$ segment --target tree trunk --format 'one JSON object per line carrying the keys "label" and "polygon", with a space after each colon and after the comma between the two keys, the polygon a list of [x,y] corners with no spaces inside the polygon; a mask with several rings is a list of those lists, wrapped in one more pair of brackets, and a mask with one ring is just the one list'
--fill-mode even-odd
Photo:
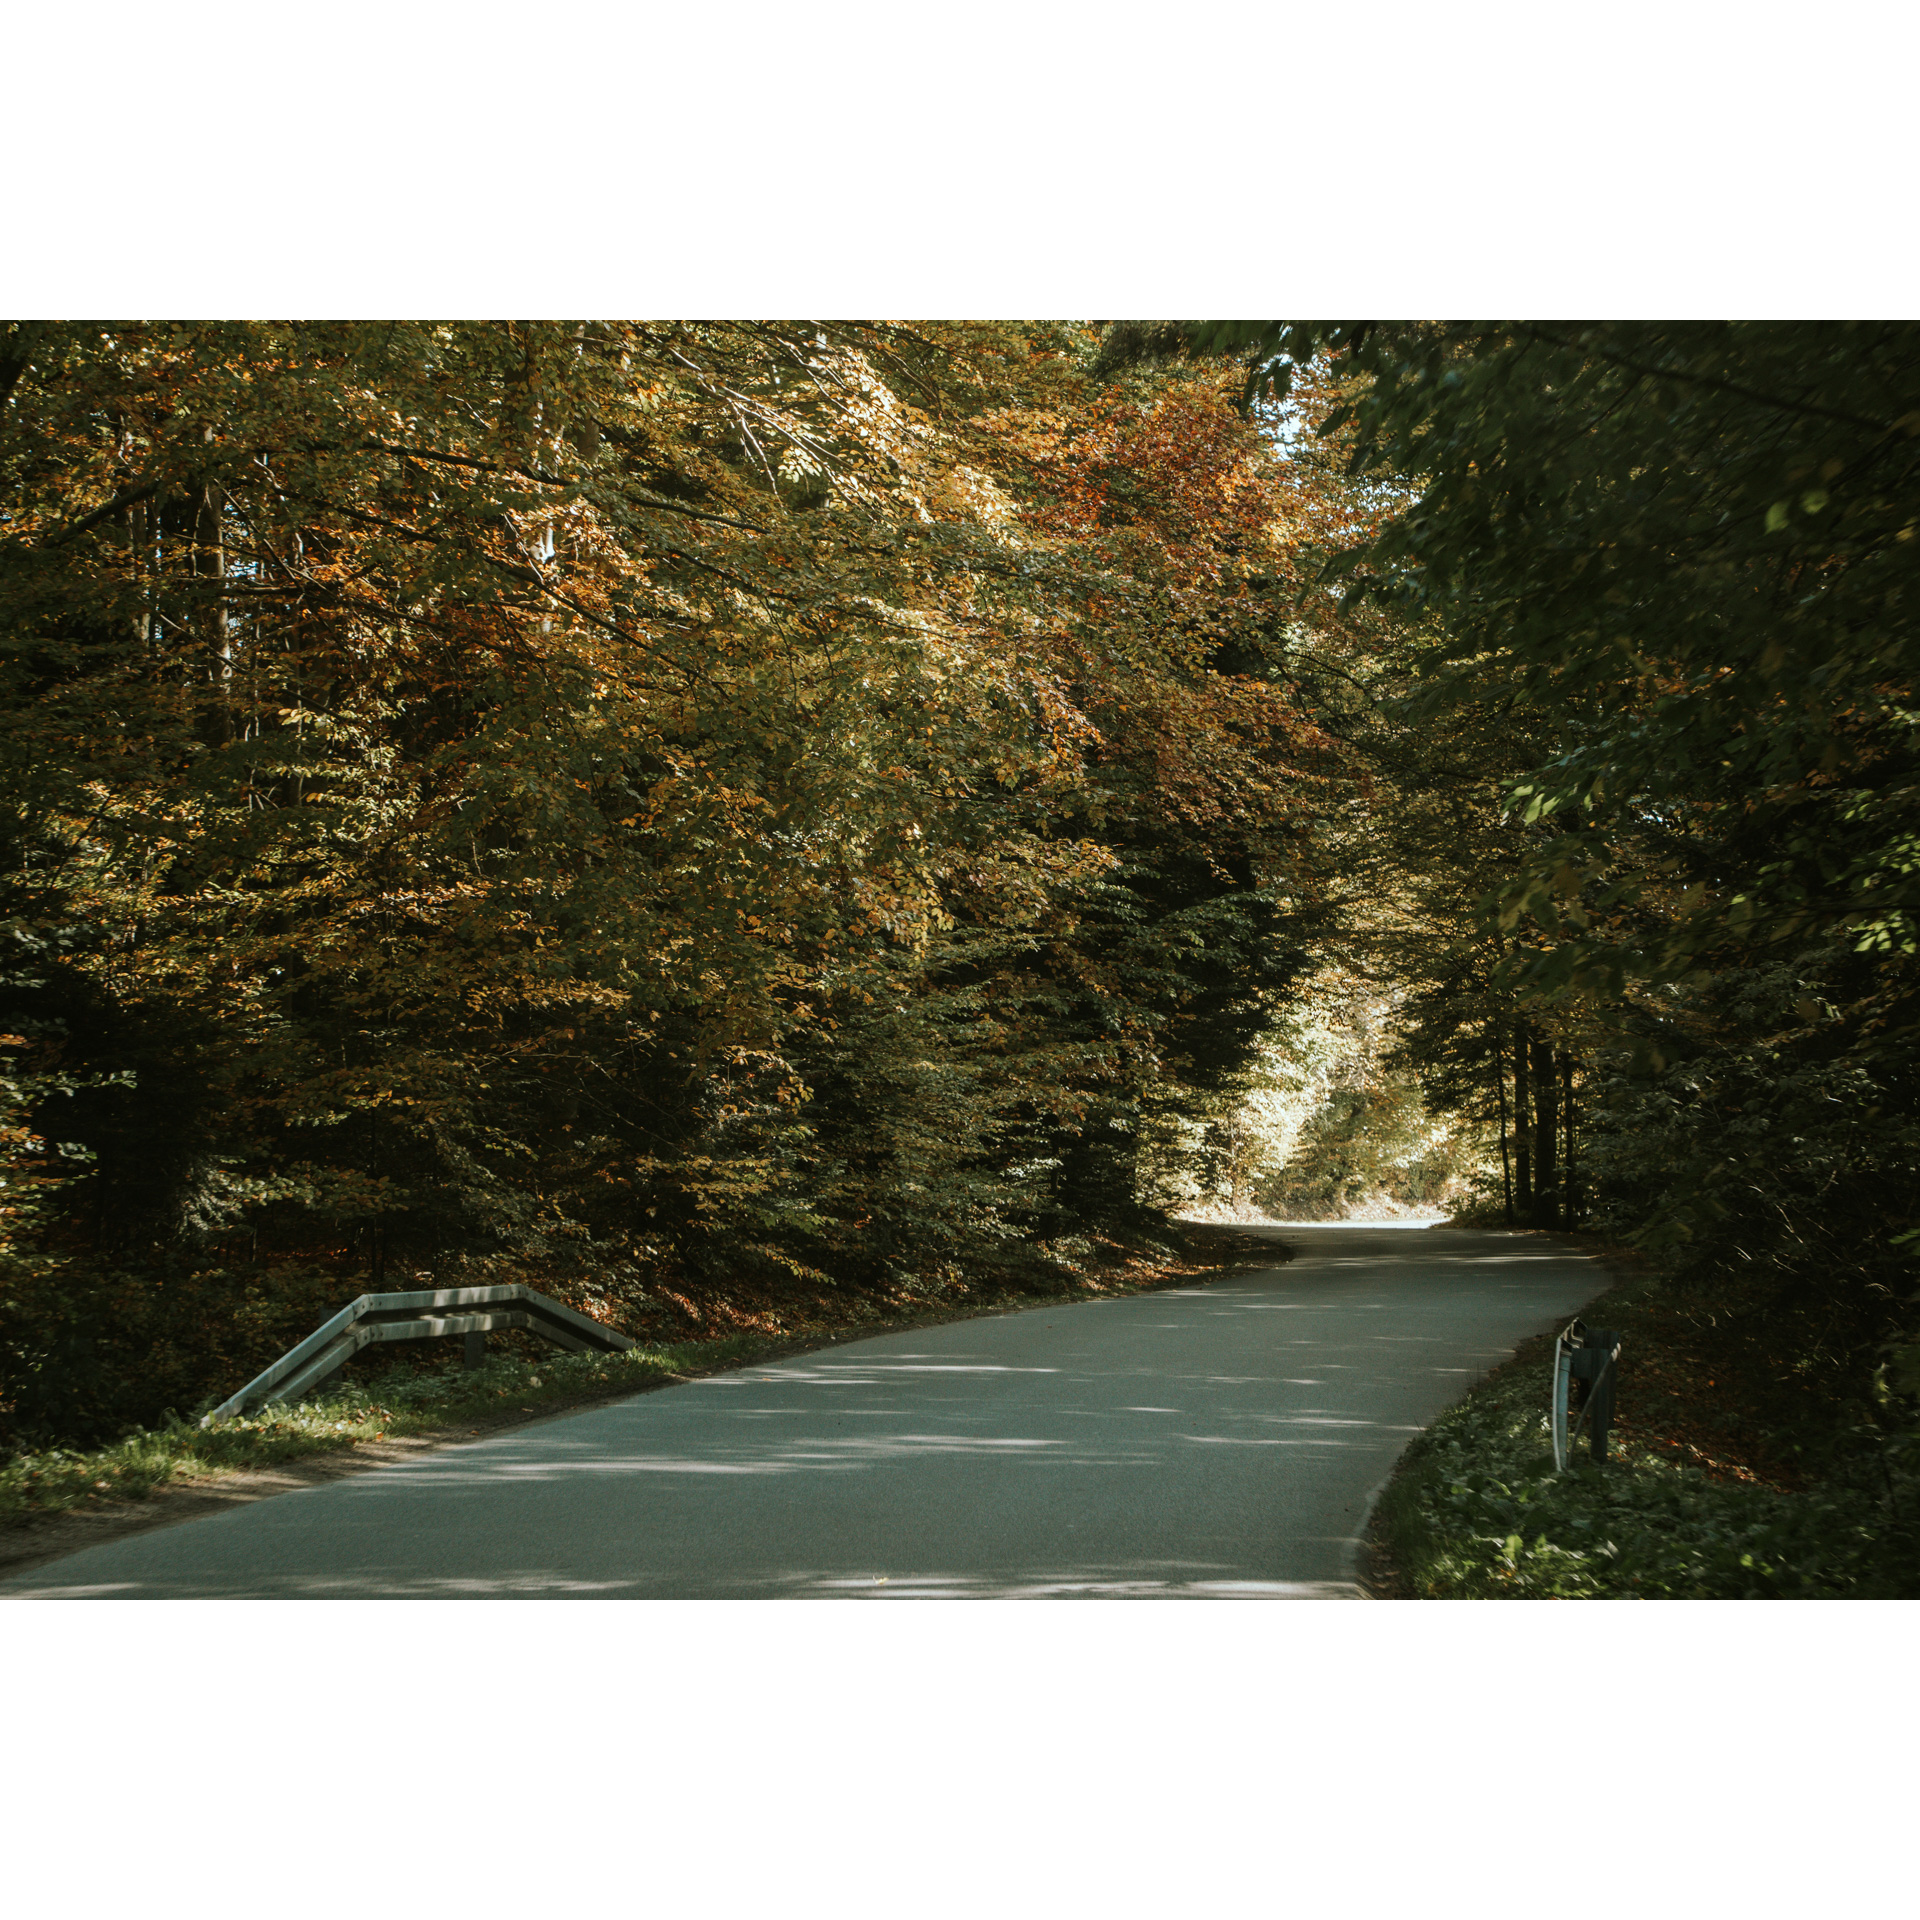
{"label": "tree trunk", "polygon": [[210,746],[225,746],[233,739],[232,696],[233,655],[228,612],[224,594],[225,564],[219,488],[210,479],[196,490],[192,558],[193,573],[213,588],[200,612],[200,625],[206,641],[214,700],[202,735]]}
{"label": "tree trunk", "polygon": [[1510,1151],[1508,1110],[1506,1096],[1504,1058],[1496,1033],[1493,1049],[1493,1061],[1499,1119],[1500,1141],[1502,1161],[1505,1222],[1510,1227],[1514,1225],[1514,1195]]}
{"label": "tree trunk", "polygon": [[1557,1157],[1559,1140],[1559,1079],[1554,1048],[1549,1041],[1535,1040],[1533,1047],[1532,1073],[1536,1103],[1534,1184],[1536,1223],[1547,1228],[1563,1224]]}
{"label": "tree trunk", "polygon": [[1515,1166],[1514,1189],[1515,1205],[1521,1219],[1531,1224],[1534,1216],[1531,1140],[1531,1112],[1528,1033],[1524,1023],[1516,1023],[1514,1048],[1514,1152]]}
{"label": "tree trunk", "polygon": [[1577,1225],[1580,1215],[1580,1199],[1576,1178],[1576,1138],[1574,1092],[1575,1061],[1571,1055],[1563,1051],[1561,1058],[1563,1082],[1562,1120],[1564,1137],[1564,1168],[1565,1224],[1570,1229]]}

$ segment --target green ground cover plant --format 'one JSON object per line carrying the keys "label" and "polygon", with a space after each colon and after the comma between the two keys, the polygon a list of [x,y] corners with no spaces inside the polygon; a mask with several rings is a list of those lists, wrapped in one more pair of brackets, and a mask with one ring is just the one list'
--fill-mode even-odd
{"label": "green ground cover plant", "polygon": [[396,1366],[370,1381],[300,1403],[267,1405],[247,1416],[202,1426],[199,1419],[177,1415],[91,1452],[56,1448],[17,1456],[0,1469],[0,1526],[14,1525],[107,1498],[143,1498],[168,1481],[270,1466],[387,1437],[438,1433],[470,1423],[545,1411],[746,1362],[783,1343],[747,1334],[669,1345],[637,1347],[615,1355],[498,1356],[475,1370],[410,1370]]}
{"label": "green ground cover plant", "polygon": [[1533,1340],[1447,1412],[1410,1447],[1374,1518],[1378,1591],[1400,1598],[1893,1598],[1920,1595],[1920,1480],[1899,1420],[1876,1421],[1864,1413],[1818,1452],[1768,1443],[1755,1424],[1769,1384],[1756,1378],[1715,1405],[1716,1375],[1673,1336],[1686,1310],[1656,1276],[1637,1276],[1608,1292],[1582,1313],[1588,1324],[1622,1329],[1621,1417],[1603,1465],[1587,1460],[1556,1474],[1549,1431],[1550,1336]]}

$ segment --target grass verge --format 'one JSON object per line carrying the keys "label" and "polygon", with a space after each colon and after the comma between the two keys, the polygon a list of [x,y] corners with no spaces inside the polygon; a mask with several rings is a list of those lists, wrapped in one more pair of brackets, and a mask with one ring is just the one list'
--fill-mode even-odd
{"label": "grass verge", "polygon": [[192,1419],[175,1418],[154,1429],[141,1429],[104,1448],[86,1452],[56,1449],[16,1457],[0,1470],[0,1529],[107,1499],[143,1498],[170,1482],[274,1466],[302,1457],[348,1449],[367,1441],[488,1427],[750,1361],[776,1343],[760,1337],[738,1335],[717,1340],[638,1348],[616,1355],[562,1355],[532,1360],[502,1356],[473,1371],[390,1372],[386,1377],[301,1403],[270,1405],[245,1418],[225,1420],[204,1428]]}
{"label": "grass verge", "polygon": [[1531,1340],[1414,1441],[1376,1508],[1370,1530],[1374,1592],[1394,1598],[1891,1598],[1920,1596],[1920,1487],[1901,1453],[1856,1427],[1813,1466],[1754,1417],[1764,1383],[1731,1380],[1704,1322],[1645,1272],[1626,1279],[1582,1311],[1586,1323],[1623,1331],[1618,1413],[1607,1463],[1554,1472],[1548,1421],[1552,1335]]}
{"label": "grass verge", "polygon": [[791,1332],[735,1331],[687,1341],[643,1344],[617,1355],[566,1355],[549,1348],[530,1358],[501,1353],[479,1368],[391,1366],[382,1374],[317,1399],[266,1406],[248,1417],[201,1427],[196,1417],[175,1417],[91,1451],[56,1449],[18,1455],[0,1467],[0,1530],[24,1528],[49,1517],[123,1500],[143,1500],[166,1485],[211,1480],[390,1439],[451,1439],[761,1360],[882,1334],[965,1319],[1151,1290],[1242,1265],[1252,1256],[1269,1266],[1288,1257],[1282,1247],[1225,1229],[1186,1228],[1173,1258],[1131,1260],[1042,1297],[1026,1294],[973,1297],[964,1306],[876,1311],[873,1301],[835,1325],[817,1319]]}

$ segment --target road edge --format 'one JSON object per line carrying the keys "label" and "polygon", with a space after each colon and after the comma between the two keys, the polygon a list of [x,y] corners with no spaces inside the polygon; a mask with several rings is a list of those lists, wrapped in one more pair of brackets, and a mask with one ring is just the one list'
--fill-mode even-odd
{"label": "road edge", "polygon": [[1181,1286],[1210,1284],[1242,1271],[1287,1263],[1292,1252],[1280,1245],[1273,1260],[1223,1262],[1215,1267],[1156,1276],[1139,1284],[1072,1299],[999,1300],[971,1310],[951,1309],[767,1341],[744,1355],[737,1350],[709,1367],[690,1367],[634,1385],[623,1382],[548,1402],[532,1413],[518,1411],[460,1423],[298,1456],[281,1464],[181,1477],[155,1486],[140,1499],[118,1498],[29,1519],[0,1529],[0,1591],[26,1573],[100,1545],[207,1518],[247,1505],[381,1469],[454,1445],[530,1428],[584,1410],[766,1363],[776,1356],[784,1360],[931,1327],[1083,1305]]}
{"label": "road edge", "polygon": [[[1387,1495],[1418,1462],[1412,1457],[1441,1415],[1462,1404],[1497,1378],[1540,1364],[1561,1322],[1557,1316],[1553,1326],[1522,1338],[1502,1361],[1487,1369],[1401,1448],[1389,1469],[1369,1495],[1357,1530],[1354,1578],[1367,1598],[1379,1600],[1419,1600],[1432,1597],[1414,1592],[1396,1562],[1384,1509]],[[1642,1271],[1636,1251],[1609,1241],[1584,1240],[1576,1233],[1534,1228],[1495,1228],[1519,1237],[1548,1241],[1593,1258],[1605,1280],[1581,1309],[1581,1313]],[[1431,1231],[1446,1231],[1454,1224],[1446,1221]]]}

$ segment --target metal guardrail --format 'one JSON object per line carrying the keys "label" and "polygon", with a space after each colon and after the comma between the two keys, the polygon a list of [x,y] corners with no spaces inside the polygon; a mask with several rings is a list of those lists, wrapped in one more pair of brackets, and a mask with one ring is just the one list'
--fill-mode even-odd
{"label": "metal guardrail", "polygon": [[[1577,1318],[1557,1336],[1554,1351],[1551,1409],[1551,1427],[1556,1471],[1566,1472],[1582,1425],[1588,1429],[1590,1459],[1603,1464],[1607,1454],[1607,1436],[1612,1421],[1621,1335],[1612,1329],[1588,1329]],[[1583,1390],[1576,1396],[1573,1384],[1581,1381]],[[1576,1410],[1578,1419],[1568,1423]]]}
{"label": "metal guardrail", "polygon": [[630,1350],[635,1342],[523,1284],[360,1295],[201,1420],[202,1427],[269,1402],[295,1400],[327,1383],[353,1354],[372,1344],[459,1335],[466,1337],[466,1364],[480,1365],[487,1333],[515,1327],[530,1331],[571,1352]]}

